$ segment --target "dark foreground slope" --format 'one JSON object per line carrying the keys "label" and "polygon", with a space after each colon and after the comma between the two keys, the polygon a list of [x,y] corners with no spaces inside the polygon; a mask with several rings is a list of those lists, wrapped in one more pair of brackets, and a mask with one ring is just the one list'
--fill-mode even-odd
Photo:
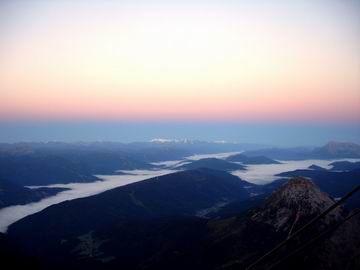
{"label": "dark foreground slope", "polygon": [[[225,172],[206,169],[185,171],[154,178],[114,189],[94,196],[65,202],[50,207],[36,214],[27,217],[11,226],[10,233],[20,241],[24,240],[30,244],[34,242],[45,247],[51,243],[57,243],[63,239],[68,243],[72,241],[76,243],[81,236],[93,232],[102,232],[110,237],[113,232],[109,227],[121,227],[123,231],[125,226],[139,222],[138,226],[159,219],[175,219],[181,217],[189,217],[204,216],[207,212],[212,211],[224,204],[235,201],[249,198],[251,190],[255,186]],[[127,230],[131,230],[137,226],[131,225]]]}
{"label": "dark foreground slope", "polygon": [[[39,213],[25,218],[11,226],[7,236],[9,241],[16,244],[17,251],[36,261],[38,269],[128,269],[243,269],[261,255],[333,204],[334,200],[324,193],[312,182],[303,178],[296,178],[287,182],[268,198],[260,206],[240,215],[234,215],[224,219],[207,219],[198,217],[200,212],[215,210],[219,203],[243,200],[249,196],[248,190],[255,187],[224,172],[208,170],[197,170],[177,173],[133,184],[90,197],[63,203],[50,207]],[[360,237],[358,215],[341,226],[319,242],[280,265],[278,269],[358,269]],[[338,208],[333,212],[275,255],[263,262],[257,269],[266,269],[297,247],[329,226],[340,222],[346,214],[342,209]]]}

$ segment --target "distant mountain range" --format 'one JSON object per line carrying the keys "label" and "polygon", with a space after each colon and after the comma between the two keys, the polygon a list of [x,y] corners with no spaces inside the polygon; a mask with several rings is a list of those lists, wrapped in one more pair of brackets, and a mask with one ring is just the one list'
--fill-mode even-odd
{"label": "distant mountain range", "polygon": [[[101,180],[95,175],[102,174],[121,174],[120,170],[149,169],[160,169],[160,167],[149,162],[176,159],[182,159],[188,155],[219,152],[249,150],[244,153],[233,155],[225,159],[217,159],[213,158],[191,161],[176,168],[184,170],[188,169],[207,168],[227,171],[247,169],[244,165],[253,164],[278,164],[278,160],[327,158],[325,159],[359,157],[359,145],[348,143],[331,142],[322,147],[315,148],[269,149],[259,150],[260,145],[220,142],[208,142],[193,140],[173,140],[157,139],[150,142],[137,142],[128,144],[108,142],[76,143],[51,142],[45,143],[30,143],[0,144],[0,178],[4,181],[10,182],[19,188],[24,188],[24,186],[79,182],[89,182]],[[358,168],[359,163],[351,164],[345,161],[332,163],[332,170],[344,171]],[[24,195],[24,197],[38,200],[39,196]],[[29,200],[27,199],[18,201],[20,204]],[[29,194],[29,190],[25,189],[24,193]],[[320,170],[320,168],[311,167],[315,170]]]}
{"label": "distant mountain range", "polygon": [[0,144],[0,207],[18,204],[23,204],[37,201],[48,196],[53,195],[66,189],[51,188],[33,189],[26,188],[25,186],[38,186],[45,185],[100,181],[101,179],[95,176],[98,174],[123,174],[117,170],[150,169],[157,168],[157,166],[138,160],[128,156],[122,152],[110,150],[100,149],[96,144],[94,147],[68,144],[33,144]]}
{"label": "distant mountain range", "polygon": [[[7,235],[0,235],[0,244],[13,243],[13,248],[3,248],[10,255],[6,258],[13,258],[15,254],[10,252],[15,249],[18,257],[22,254],[39,269],[151,269],[244,269],[266,252],[332,205],[335,201],[317,187],[313,182],[300,177],[289,180],[263,202],[257,202],[249,211],[236,213],[229,217],[205,218],[225,208],[224,203],[234,204],[238,201],[254,200],[249,193],[255,186],[223,172],[205,169],[180,172],[132,184],[86,198],[60,203],[21,220],[11,226]],[[277,269],[322,269],[337,270],[346,265],[346,269],[357,269],[360,264],[358,246],[360,242],[360,217],[354,218],[332,231],[318,242],[280,264]],[[323,230],[342,221],[349,214],[341,208],[337,208],[277,253],[261,263],[256,269],[267,269]],[[18,259],[14,262],[25,262]]]}
{"label": "distant mountain range", "polygon": [[341,158],[360,158],[360,145],[354,143],[344,142],[337,142],[333,141],[328,143],[324,146],[323,147],[315,148],[311,153],[314,157],[323,158],[328,158],[332,159]]}
{"label": "distant mountain range", "polygon": [[242,143],[233,143],[229,142],[190,140],[186,139],[182,140],[155,139],[148,142],[134,142],[130,143],[108,142],[84,142],[72,143],[58,142],[30,143],[0,144],[0,153],[8,151],[12,152],[14,151],[31,152],[35,151],[55,154],[61,152],[65,153],[98,152],[114,152],[121,153],[126,157],[145,162],[152,162],[174,160],[182,159],[188,156],[196,154],[203,154],[240,151],[259,149],[266,147],[265,145]]}
{"label": "distant mountain range", "polygon": [[20,186],[41,185],[47,185],[59,183],[82,182],[89,182],[99,180],[99,179],[83,169],[80,164],[74,163],[62,157],[51,155],[32,153],[31,154],[19,155],[4,155],[0,156],[0,178],[10,181]]}
{"label": "distant mountain range", "polygon": [[251,151],[246,151],[244,154],[248,156],[256,156],[263,155],[273,159],[280,160],[294,160],[317,159],[330,159],[353,158],[360,158],[360,145],[352,143],[336,142],[330,142],[325,145],[321,147],[313,148],[290,148],[286,149],[282,148],[273,148],[263,149]]}
{"label": "distant mountain range", "polygon": [[23,186],[36,185],[47,185],[61,183],[84,182],[91,182],[101,180],[93,175],[100,174],[122,174],[116,170],[150,169],[158,167],[135,159],[121,152],[109,150],[99,150],[95,148],[70,147],[66,145],[63,147],[51,147],[47,146],[43,148],[39,147],[19,146],[15,146],[4,150],[0,148],[0,177],[7,180]]}

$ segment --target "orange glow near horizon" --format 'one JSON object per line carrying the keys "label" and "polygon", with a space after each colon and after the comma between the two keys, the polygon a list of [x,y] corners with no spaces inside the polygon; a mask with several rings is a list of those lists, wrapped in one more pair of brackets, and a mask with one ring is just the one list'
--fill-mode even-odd
{"label": "orange glow near horizon", "polygon": [[231,3],[205,6],[187,3],[172,5],[159,4],[150,6],[145,3],[135,5],[129,4],[77,1],[57,4],[44,2],[26,6],[9,5],[10,15],[0,21],[2,25],[0,52],[0,119],[43,119],[150,120],[204,120],[287,121],[360,122],[360,53],[359,26],[351,18],[350,8],[325,9],[308,3],[302,6],[281,3],[288,13],[283,16],[284,11],[262,5],[254,6],[237,6]]}

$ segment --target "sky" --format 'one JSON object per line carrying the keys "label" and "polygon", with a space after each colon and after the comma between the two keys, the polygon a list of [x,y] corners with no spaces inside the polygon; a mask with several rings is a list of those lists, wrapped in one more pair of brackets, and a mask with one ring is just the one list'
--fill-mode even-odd
{"label": "sky", "polygon": [[[290,144],[296,134],[309,134],[293,141],[310,144],[333,139],[360,141],[360,15],[360,3],[353,0],[297,0],[210,1],[194,0],[156,1],[134,0],[121,1],[69,0],[1,0],[0,6],[0,141],[29,140],[76,140],[107,139],[125,141],[142,138],[184,135],[191,138],[244,140]],[[285,142],[280,139],[285,133],[289,134]],[[99,127],[106,128],[101,133]]]}

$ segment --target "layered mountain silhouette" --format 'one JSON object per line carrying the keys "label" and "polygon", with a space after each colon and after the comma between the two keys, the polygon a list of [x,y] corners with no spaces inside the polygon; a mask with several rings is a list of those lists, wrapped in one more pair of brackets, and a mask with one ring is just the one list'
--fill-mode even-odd
{"label": "layered mountain silhouette", "polygon": [[[36,260],[38,269],[51,267],[55,269],[225,269],[244,269],[272,247],[283,240],[335,202],[331,197],[321,191],[312,181],[299,177],[289,180],[263,202],[255,208],[223,218],[219,217],[211,218],[210,213],[215,213],[233,203],[254,199],[248,191],[256,187],[225,172],[203,169],[176,173],[124,186],[93,196],[54,205],[36,214],[27,217],[10,226],[7,237],[10,242],[18,244],[15,249]],[[359,217],[347,221],[347,226],[340,226],[315,245],[308,248],[304,254],[297,254],[282,264],[279,269],[339,269],[346,263],[348,269],[356,269],[359,264],[359,249],[360,237],[358,224]],[[339,223],[348,214],[343,209],[337,208],[275,255],[262,262],[258,269],[266,269],[300,245],[311,239],[329,226]],[[346,248],[341,247],[348,241]]]}
{"label": "layered mountain silhouette", "polygon": [[357,169],[360,169],[360,162],[356,162],[342,161],[338,161],[330,164],[328,165],[332,165],[331,170],[338,171],[349,171]]}
{"label": "layered mountain silhouette", "polygon": [[360,145],[354,143],[340,142],[330,142],[325,145],[320,147],[312,148],[307,147],[287,148],[272,148],[253,150],[243,152],[247,156],[266,156],[272,159],[281,160],[294,160],[317,159],[330,159],[353,158],[360,158]]}
{"label": "layered mountain silhouette", "polygon": [[159,161],[178,160],[194,154],[206,154],[237,151],[260,149],[266,147],[263,145],[240,143],[216,142],[184,139],[183,140],[155,139],[148,142],[138,142],[126,143],[101,141],[93,142],[80,142],[68,143],[55,141],[51,142],[18,143],[12,144],[0,143],[0,154],[3,153],[42,153],[55,155],[68,156],[74,154],[90,154],[94,152],[100,153],[109,152],[119,154],[128,158],[146,163]]}
{"label": "layered mountain silhouette", "polygon": [[[74,200],[51,206],[45,210],[33,216],[28,217],[19,222],[26,222],[27,218],[41,221],[41,216],[45,217],[41,222],[46,222],[48,228],[59,229],[63,226],[69,226],[69,232],[73,226],[80,230],[81,226],[85,226],[84,230],[91,230],[108,223],[134,219],[150,219],[162,217],[177,216],[202,216],[205,210],[213,210],[229,202],[249,198],[252,189],[256,189],[256,185],[244,181],[235,176],[221,171],[206,169],[196,169],[198,170],[183,171],[153,178],[110,190],[94,196]],[[66,216],[63,223],[57,218],[53,219],[49,219],[45,216],[49,215],[60,217],[64,213]],[[70,224],[66,221],[79,215],[78,211],[82,212],[78,219],[74,219]],[[79,220],[79,224],[75,223]]]}
{"label": "layered mountain silhouette", "polygon": [[[89,197],[59,203],[27,217],[11,225],[7,234],[0,234],[0,253],[5,254],[4,265],[8,262],[20,268],[51,269],[234,269],[244,269],[269,250],[292,234],[344,195],[359,183],[360,173],[358,162],[338,161],[331,163],[330,170],[314,165],[307,169],[281,173],[278,180],[263,186],[254,185],[228,173],[229,171],[246,169],[245,164],[276,164],[276,160],[318,158],[334,159],[359,157],[356,144],[332,142],[322,147],[314,148],[270,149],[250,151],[224,159],[210,158],[188,162],[175,168],[185,170],[120,187]],[[119,170],[160,168],[147,162],[183,157],[191,154],[235,147],[231,144],[196,142],[192,141],[176,142],[155,141],[148,143],[120,144],[114,143],[69,144],[63,143],[0,145],[0,208],[12,204],[20,204],[37,201],[62,189],[28,189],[25,185],[45,185],[57,183],[84,182],[98,180],[94,174],[117,174]],[[274,265],[279,269],[331,269],[360,269],[360,242],[359,215],[338,226],[347,217],[360,206],[360,199],[358,193],[348,200],[344,207],[336,209],[276,253],[260,263],[256,269],[268,269]],[[337,226],[309,247],[284,260],[293,251],[332,226]]]}
{"label": "layered mountain silhouette", "polygon": [[82,182],[89,182],[98,180],[100,179],[83,170],[79,164],[73,163],[68,160],[57,156],[49,155],[25,154],[27,155],[1,156],[0,159],[0,177],[21,186],[40,185],[47,185],[59,183]]}
{"label": "layered mountain silhouette", "polygon": [[87,182],[97,181],[101,179],[93,175],[100,174],[119,174],[118,170],[148,169],[156,167],[156,166],[130,158],[119,152],[108,151],[106,152],[90,150],[84,151],[64,150],[43,150],[39,152],[28,148],[17,148],[7,151],[0,152],[0,177],[14,183],[22,186],[35,185],[47,185],[60,183]]}

